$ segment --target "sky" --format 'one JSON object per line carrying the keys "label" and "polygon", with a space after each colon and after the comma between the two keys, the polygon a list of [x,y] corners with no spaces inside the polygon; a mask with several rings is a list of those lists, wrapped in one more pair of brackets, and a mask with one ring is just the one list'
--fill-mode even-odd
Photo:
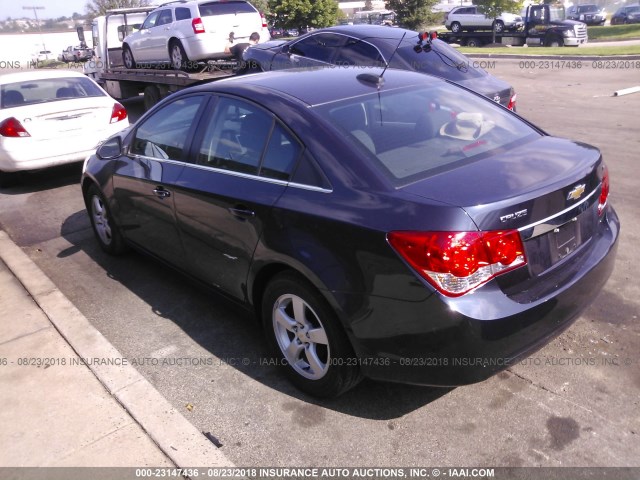
{"label": "sky", "polygon": [[23,6],[42,6],[45,10],[37,10],[38,19],[56,18],[64,16],[69,17],[75,12],[84,14],[87,0],[0,0],[0,20],[4,20],[8,17],[15,18],[21,18],[23,17],[34,18],[33,10],[23,10]]}

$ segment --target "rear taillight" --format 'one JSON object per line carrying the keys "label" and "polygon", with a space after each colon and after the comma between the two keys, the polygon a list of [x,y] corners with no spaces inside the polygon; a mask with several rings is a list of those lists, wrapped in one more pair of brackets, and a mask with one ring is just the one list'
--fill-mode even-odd
{"label": "rear taillight", "polygon": [[507,108],[510,110],[515,111],[516,109],[516,104],[517,96],[515,92],[512,87],[511,91],[510,98]]}
{"label": "rear taillight", "polygon": [[602,180],[601,192],[599,197],[599,201],[597,211],[598,211],[598,215],[602,215],[604,212],[607,204],[610,187],[609,172],[607,167],[605,165]]}
{"label": "rear taillight", "polygon": [[123,120],[127,118],[127,112],[124,106],[119,103],[115,103],[113,107],[112,112],[110,123],[116,123]]}
{"label": "rear taillight", "polygon": [[30,137],[30,135],[18,120],[14,117],[10,117],[2,122],[0,125],[0,135],[6,137]]}
{"label": "rear taillight", "polygon": [[267,28],[268,26],[266,18],[263,13],[260,13],[262,24],[262,28]]}
{"label": "rear taillight", "polygon": [[205,28],[201,18],[194,18],[192,21],[192,26],[194,34],[198,34],[205,33]]}
{"label": "rear taillight", "polygon": [[460,296],[487,282],[496,276],[527,264],[523,243],[517,230],[506,231],[470,232],[424,232],[402,231],[390,232],[387,236],[388,241],[400,256],[426,280],[444,295],[451,297]]}

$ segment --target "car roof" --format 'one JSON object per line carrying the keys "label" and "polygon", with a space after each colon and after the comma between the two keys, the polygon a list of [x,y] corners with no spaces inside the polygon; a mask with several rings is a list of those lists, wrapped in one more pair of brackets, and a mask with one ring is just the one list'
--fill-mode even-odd
{"label": "car roof", "polygon": [[361,24],[357,25],[340,25],[317,30],[310,33],[310,35],[325,32],[330,32],[346,34],[362,39],[364,38],[375,37],[387,39],[394,39],[400,41],[404,35],[406,40],[417,36],[418,32],[401,28],[393,27],[382,25],[376,25]]}
{"label": "car roof", "polygon": [[0,84],[5,84],[31,80],[37,80],[53,78],[83,77],[88,78],[83,73],[72,70],[66,69],[64,70],[33,70],[3,74],[0,75]]}
{"label": "car roof", "polygon": [[[338,68],[291,69],[283,71],[266,72],[223,80],[193,87],[198,90],[225,92],[240,94],[245,94],[250,97],[259,91],[263,93],[270,92],[280,97],[285,96],[293,97],[310,106],[318,105],[369,94],[378,91],[376,84],[365,79],[367,75],[374,78],[381,75],[383,68],[342,67]],[[384,81],[379,91],[385,91],[413,86],[423,86],[429,83],[437,84],[446,83],[442,79],[420,73],[390,68],[383,73]]]}

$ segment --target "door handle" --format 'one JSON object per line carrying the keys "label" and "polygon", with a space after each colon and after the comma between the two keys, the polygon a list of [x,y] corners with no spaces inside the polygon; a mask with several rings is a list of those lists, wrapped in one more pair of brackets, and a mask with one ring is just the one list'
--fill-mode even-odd
{"label": "door handle", "polygon": [[244,219],[244,217],[253,217],[255,216],[255,212],[242,207],[240,208],[229,208],[228,211],[233,215],[242,219]]}
{"label": "door handle", "polygon": [[162,187],[158,187],[153,190],[154,194],[161,199],[163,199],[167,198],[171,196],[171,192],[167,190]]}

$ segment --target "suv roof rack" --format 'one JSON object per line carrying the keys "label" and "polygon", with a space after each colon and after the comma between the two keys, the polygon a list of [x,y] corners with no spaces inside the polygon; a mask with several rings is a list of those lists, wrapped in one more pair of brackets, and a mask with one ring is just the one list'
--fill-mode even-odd
{"label": "suv roof rack", "polygon": [[160,8],[165,6],[168,5],[176,3],[187,3],[188,0],[171,0],[173,1],[169,1],[156,6],[156,8]]}

